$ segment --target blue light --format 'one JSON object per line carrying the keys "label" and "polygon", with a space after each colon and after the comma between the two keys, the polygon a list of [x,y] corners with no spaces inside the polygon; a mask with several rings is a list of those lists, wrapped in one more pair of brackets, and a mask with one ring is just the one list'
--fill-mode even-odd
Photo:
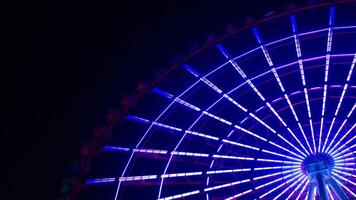
{"label": "blue light", "polygon": [[229,59],[232,57],[230,55],[221,44],[220,44],[216,45],[216,46],[225,57],[225,58]]}
{"label": "blue light", "polygon": [[128,151],[131,149],[129,148],[120,147],[108,146],[104,146],[103,150],[106,151]]}
{"label": "blue light", "polygon": [[183,67],[192,74],[197,77],[200,77],[200,74],[193,68],[187,64],[184,64]]}
{"label": "blue light", "polygon": [[[338,14],[332,6],[323,22],[326,26],[319,29],[309,28],[308,32],[302,32],[305,18],[301,17],[299,12],[294,12],[292,16],[280,16],[288,20],[281,20],[289,34],[281,36],[282,31],[270,29],[266,30],[266,26],[258,24],[250,31],[224,38],[191,55],[170,71],[169,76],[164,76],[163,82],[155,82],[150,93],[146,94],[148,98],[142,98],[139,107],[128,111],[127,119],[136,123],[124,123],[117,126],[122,137],[132,137],[133,143],[121,146],[103,146],[102,156],[118,155],[121,168],[106,172],[117,176],[110,178],[89,178],[85,183],[89,185],[105,185],[111,184],[116,187],[115,199],[130,198],[126,193],[127,188],[132,185],[145,191],[151,186],[153,195],[146,199],[179,199],[183,198],[230,199],[242,198],[247,199],[303,199],[307,197],[323,196],[329,199],[335,199],[337,191],[344,191],[347,197],[354,197],[356,157],[356,144],[354,111],[356,106],[353,96],[355,89],[353,73],[356,62],[356,51],[343,51],[343,46],[348,46],[352,50],[353,41],[349,40],[349,44],[339,44],[344,32],[354,34],[356,26],[338,26]],[[307,162],[311,158],[316,158],[322,154],[333,160],[333,167],[314,162]],[[250,45],[241,43],[247,33],[257,41]],[[313,52],[317,47],[310,43],[314,40],[323,41],[319,51]],[[290,47],[291,55],[281,59],[280,53]],[[120,138],[115,137],[107,144],[121,144]],[[325,190],[321,189],[321,180],[325,180]],[[278,38],[271,41],[270,37],[273,32]],[[322,176],[320,180],[311,175],[313,173]],[[167,105],[158,105],[163,98]],[[176,181],[183,184],[182,188],[177,187]],[[331,175],[326,175],[321,172],[327,171]],[[240,49],[251,45],[250,49]],[[113,135],[117,131],[114,126]]]}
{"label": "blue light", "polygon": [[146,124],[149,123],[149,120],[148,120],[138,117],[132,115],[128,115],[126,118],[130,120],[135,121],[137,122]]}
{"label": "blue light", "polygon": [[174,96],[170,94],[169,93],[162,90],[156,87],[152,89],[154,90],[153,91],[160,95],[161,95],[168,98],[169,99],[170,99]]}

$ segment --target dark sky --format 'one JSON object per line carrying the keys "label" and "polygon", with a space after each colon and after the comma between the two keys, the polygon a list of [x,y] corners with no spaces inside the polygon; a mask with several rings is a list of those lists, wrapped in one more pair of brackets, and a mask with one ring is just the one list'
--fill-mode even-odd
{"label": "dark sky", "polygon": [[103,120],[109,108],[117,108],[122,96],[133,93],[139,80],[149,81],[154,76],[153,72],[160,68],[167,68],[172,61],[187,54],[189,48],[202,45],[209,35],[222,35],[229,24],[242,26],[247,16],[252,15],[259,18],[272,9],[283,10],[288,2],[248,0],[250,1],[193,1],[159,1],[81,1],[53,0],[51,1],[35,1],[13,2],[6,17],[6,32],[10,33],[6,40],[6,65],[1,66],[5,82],[5,118],[6,153],[10,159],[5,163],[8,169],[5,173],[7,190],[16,200],[19,196],[31,199],[51,199],[58,194],[61,178],[68,175],[70,159],[78,157],[81,142],[90,136],[92,127]]}

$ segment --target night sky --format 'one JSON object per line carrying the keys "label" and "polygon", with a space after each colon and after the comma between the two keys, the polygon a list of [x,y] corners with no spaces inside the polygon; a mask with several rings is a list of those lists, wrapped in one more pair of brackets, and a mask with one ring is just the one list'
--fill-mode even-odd
{"label": "night sky", "polygon": [[94,125],[102,122],[110,108],[118,108],[120,100],[123,96],[132,94],[140,81],[149,81],[162,69],[168,68],[173,61],[188,54],[190,49],[204,44],[207,38],[213,35],[223,35],[228,25],[242,26],[249,14],[258,19],[273,9],[277,12],[286,8],[287,2],[277,2],[250,0],[243,3],[234,1],[160,1],[62,1],[35,1],[13,2],[6,18],[6,31],[9,35],[6,39],[6,55],[7,64],[2,66],[2,74],[5,79],[5,115],[5,136],[6,152],[10,159],[2,164],[7,165],[6,178],[7,192],[15,199],[22,197],[29,199],[52,199],[59,194],[61,178],[68,176],[69,166],[71,159],[78,158],[81,142],[88,138]]}

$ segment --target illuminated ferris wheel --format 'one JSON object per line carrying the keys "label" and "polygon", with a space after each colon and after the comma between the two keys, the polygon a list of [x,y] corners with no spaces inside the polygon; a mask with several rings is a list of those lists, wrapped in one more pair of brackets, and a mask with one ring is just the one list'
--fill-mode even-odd
{"label": "illuminated ferris wheel", "polygon": [[138,97],[126,102],[125,119],[118,122],[116,113],[109,115],[108,124],[98,134],[105,132],[94,149],[95,155],[91,160],[91,167],[84,177],[84,186],[76,197],[86,199],[297,199],[356,199],[356,112],[356,80],[355,76],[356,50],[356,6],[352,3],[320,4],[276,14],[231,31],[222,37],[210,42],[173,66],[151,84],[144,86]]}

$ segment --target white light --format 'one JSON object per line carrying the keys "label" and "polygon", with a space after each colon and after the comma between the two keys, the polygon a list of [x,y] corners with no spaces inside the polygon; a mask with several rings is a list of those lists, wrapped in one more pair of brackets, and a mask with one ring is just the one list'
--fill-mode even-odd
{"label": "white light", "polygon": [[[217,120],[229,125],[232,125],[232,122],[229,121],[205,111],[202,113]],[[227,99],[235,105],[245,112],[249,111],[241,105],[239,104],[228,95],[224,93],[223,97]],[[210,81],[204,77],[200,79],[219,93],[222,93],[222,91]],[[247,133],[264,141],[268,141],[266,139],[254,133],[236,125],[235,126],[235,127]],[[252,113],[249,113],[249,115],[266,127],[274,133],[276,133],[276,131],[269,126]],[[199,110],[200,111],[201,109],[187,102],[183,101],[178,101],[180,102],[184,105],[185,105],[195,110]],[[184,67],[189,71],[193,71],[194,73],[192,74],[200,74],[188,65],[187,67]],[[285,123],[278,114],[272,107],[268,102],[269,107],[272,108],[272,109],[279,119],[286,125]],[[221,44],[219,49],[223,49],[223,53],[226,57],[229,54],[222,48]],[[254,86],[251,81],[247,80],[247,81],[250,85],[254,87]],[[256,87],[255,90],[259,93]],[[260,94],[263,99],[264,99],[262,95]],[[160,92],[163,93],[167,93],[165,92]]]}
{"label": "white light", "polygon": [[333,156],[338,156],[333,158],[335,159],[333,160],[337,160],[345,158],[349,156],[353,156],[353,152],[352,152],[345,154],[341,154],[339,153]]}
{"label": "white light", "polygon": [[312,124],[312,120],[310,117],[309,121],[311,132],[313,143],[314,154],[315,152],[316,154],[316,143],[314,133],[313,124],[312,126],[313,122]]}
{"label": "white light", "polygon": [[139,181],[152,179],[156,179],[157,177],[157,175],[145,175],[141,176],[135,176],[121,177],[120,176],[119,181],[123,182],[130,181]]}
{"label": "white light", "polygon": [[215,186],[206,188],[205,187],[204,192],[206,192],[219,189],[227,187],[229,187],[240,184],[248,182],[250,182],[250,179],[244,179],[246,180],[238,181],[234,182],[220,185]]}
{"label": "white light", "polygon": [[335,116],[332,121],[328,132],[323,146],[322,151],[323,153],[324,151],[329,138],[333,125],[336,119]]}
{"label": "white light", "polygon": [[[269,108],[274,114],[281,122],[286,128],[288,126],[275,110],[271,105],[270,103],[266,102],[266,104]],[[249,85],[261,99],[261,100],[265,101],[265,99],[263,96],[249,79],[246,80],[246,81]],[[282,84],[277,73],[275,68],[273,66],[272,71],[274,75],[275,75],[276,79],[280,86],[283,92],[284,92],[284,89]],[[253,115],[250,114],[250,117],[251,116],[265,126],[270,130],[275,133],[276,133],[275,130],[270,127],[261,120]],[[221,51],[226,58],[227,58],[231,57],[229,55],[224,48],[220,45],[218,45],[219,50]],[[237,63],[234,62],[230,64],[233,64],[235,68],[237,68],[240,74],[244,78],[248,78],[242,75],[243,74],[245,75],[242,70],[237,64]],[[259,42],[263,42],[262,41],[257,30],[254,30],[255,32],[256,37],[258,38]],[[270,59],[270,58],[267,51],[266,50],[264,51],[267,61],[269,57],[269,61]],[[294,136],[299,142],[304,149],[305,150],[304,146],[301,143],[295,136],[293,133]],[[294,108],[291,106],[292,111],[294,112],[295,116],[297,116],[295,113]],[[288,101],[290,105],[291,105],[290,101]],[[287,98],[289,100],[288,95]],[[242,73],[240,73],[241,70]]]}
{"label": "white light", "polygon": [[152,125],[159,126],[160,127],[169,129],[177,131],[182,131],[182,129],[172,126],[164,124],[157,122],[153,121],[155,122],[152,122]]}
{"label": "white light", "polygon": [[185,172],[183,173],[177,173],[167,174],[163,174],[162,173],[161,178],[168,178],[181,177],[185,177],[192,176],[201,175],[204,173],[202,172]]}
{"label": "white light", "polygon": [[343,101],[344,97],[345,94],[348,87],[348,83],[350,79],[355,65],[356,59],[356,54],[355,54],[347,77],[345,85],[344,85],[342,93],[338,103],[337,108],[334,115],[332,122],[330,126],[326,140],[323,147],[323,152],[324,152],[329,136],[334,124],[334,122],[339,112],[339,110]]}
{"label": "white light", "polygon": [[304,185],[302,189],[298,195],[296,199],[299,199],[300,197],[301,196],[308,185],[309,184],[309,180],[307,180]]}
{"label": "white light", "polygon": [[288,156],[283,154],[277,153],[270,151],[266,150],[262,150],[262,152],[268,153],[273,155],[277,155],[278,156],[287,158],[292,160],[303,161],[303,160]]}
{"label": "white light", "polygon": [[171,154],[172,155],[188,156],[199,157],[209,157],[209,154],[203,153],[187,152],[176,151],[172,151]]}
{"label": "white light", "polygon": [[289,161],[281,160],[267,159],[258,158],[255,160],[263,162],[269,162],[280,163],[295,164],[301,164],[301,162],[297,162]]}
{"label": "white light", "polygon": [[258,180],[267,178],[283,174],[287,174],[297,171],[299,171],[299,169],[294,169],[290,170],[286,170],[281,172],[278,172],[270,174],[260,176],[256,177],[255,177],[251,180]]}
{"label": "white light", "polygon": [[286,128],[287,126],[287,125],[284,121],[280,116],[271,105],[269,102],[266,102],[266,104],[273,113]]}
{"label": "white light", "polygon": [[261,149],[259,148],[248,145],[232,141],[224,139],[222,141],[225,143],[227,143],[242,147],[255,150],[259,151]]}
{"label": "white light", "polygon": [[163,150],[149,149],[133,149],[134,152],[146,153],[161,154],[167,154],[168,152],[167,150]]}
{"label": "white light", "polygon": [[247,79],[246,81],[247,83],[254,91],[260,98],[262,101],[265,101],[265,97],[261,94],[254,84],[252,83],[250,79]]}
{"label": "white light", "polygon": [[323,95],[323,99],[322,104],[323,102],[322,107],[322,117],[324,117],[325,113],[325,106],[326,102],[327,90],[327,84],[324,84]]}
{"label": "white light", "polygon": [[249,157],[233,156],[225,155],[221,155],[215,154],[211,157],[216,158],[230,159],[243,160],[254,160],[253,158]]}
{"label": "white light", "polygon": [[308,178],[307,177],[303,177],[305,178],[300,182],[299,182],[297,187],[295,187],[295,188],[289,195],[286,199],[287,199],[287,200],[291,198],[298,189],[306,182]]}
{"label": "white light", "polygon": [[192,135],[195,135],[201,137],[210,139],[215,140],[220,140],[218,139],[220,138],[209,135],[193,131],[187,130],[184,132]]}
{"label": "white light", "polygon": [[248,77],[246,75],[240,67],[235,61],[231,59],[229,54],[228,53],[220,43],[218,46],[217,44],[217,47],[220,51],[225,57],[226,58],[228,59],[230,63],[238,72],[243,78],[244,78]]}
{"label": "white light", "polygon": [[237,194],[231,197],[225,199],[225,200],[229,200],[237,198],[248,193],[252,192],[252,189],[245,191]]}
{"label": "white light", "polygon": [[305,157],[308,155],[305,154],[299,149],[295,146],[282,136],[279,134],[276,135],[286,142],[300,153]]}
{"label": "white light", "polygon": [[334,170],[337,169],[349,171],[356,171],[356,169],[354,168],[348,167],[336,166],[335,165]]}
{"label": "white light", "polygon": [[334,115],[336,117],[337,116],[343,100],[344,98],[344,96],[346,92],[348,86],[347,82],[344,86],[340,99],[338,104],[337,107],[336,111]]}
{"label": "white light", "polygon": [[[334,171],[340,174],[344,174],[348,176],[356,177],[356,175],[354,174],[353,174],[346,172],[335,169],[332,171]],[[353,170],[354,170],[354,169],[353,168]]]}
{"label": "white light", "polygon": [[193,191],[184,193],[171,196],[162,198],[159,198],[159,200],[169,200],[181,198],[193,195],[200,193],[200,191],[198,190]]}
{"label": "white light", "polygon": [[279,181],[283,180],[283,178],[280,178],[276,179],[272,181],[266,183],[262,185],[256,187],[255,189],[257,190],[264,187]]}
{"label": "white light", "polygon": [[183,100],[177,97],[173,100],[175,101],[189,108],[190,108],[199,112],[201,109]]}
{"label": "white light", "polygon": [[296,121],[299,122],[299,119],[295,111],[293,106],[292,105],[290,100],[287,94],[284,94],[285,99],[286,99],[289,106]]}
{"label": "white light", "polygon": [[290,177],[301,174],[298,170],[297,172],[292,173],[288,175],[282,177],[274,180],[272,181],[270,181],[264,184],[260,185],[256,187],[255,186],[255,190],[257,190],[272,184],[279,181],[284,180]]}
{"label": "white light", "polygon": [[350,81],[351,76],[354,68],[355,67],[356,59],[356,52],[355,55],[353,59],[351,67],[349,71],[349,73],[347,77],[347,81]]}
{"label": "white light", "polygon": [[332,147],[334,147],[330,150],[333,150],[337,145],[332,146],[332,145],[334,142],[336,138],[344,126],[348,120],[348,119],[351,115],[355,109],[356,107],[356,103],[355,103],[351,110],[349,112],[347,117],[343,122],[336,133],[335,134],[333,138],[330,143],[326,149],[325,153],[326,152],[329,153],[330,151],[328,150]]}
{"label": "white light", "polygon": [[301,131],[304,138],[311,153],[313,153],[313,152],[310,146],[309,141],[307,138],[305,133],[299,121],[298,123],[298,127],[299,125],[300,131]]}
{"label": "white light", "polygon": [[[254,91],[261,99],[262,101],[266,101],[264,97],[255,86],[248,78],[241,68],[240,67],[236,62],[230,59],[230,54],[224,49],[222,45],[218,44],[217,47],[220,51],[229,61],[235,68],[244,79],[247,79],[246,82]],[[267,51],[262,43],[262,41],[261,37],[258,32],[257,29],[253,29],[254,33],[257,39],[261,45],[261,47],[267,60],[272,68],[271,70],[276,78],[277,81],[283,93],[285,91],[279,77],[277,72],[273,65],[272,61]],[[266,104],[269,108],[284,126],[287,127],[287,125],[271,105],[268,101]],[[266,127],[274,133],[276,133],[277,132],[261,120],[251,113],[249,113],[249,115]],[[287,95],[285,95],[288,102],[293,112],[297,122],[299,121],[297,116],[292,105],[291,104],[289,99]],[[308,154],[310,154],[309,153],[301,143],[295,136],[293,132],[294,138],[296,138],[299,142],[299,143]],[[236,103],[231,99],[229,99],[227,95],[224,95],[225,99],[226,98],[232,102],[236,105],[237,105],[237,101]],[[265,139],[258,136],[257,138],[264,140]],[[310,148],[309,142],[306,140],[308,144],[309,148]],[[247,108],[243,111],[247,112]],[[292,144],[289,142],[288,140],[288,144]],[[291,133],[290,129],[289,130]]]}
{"label": "white light", "polygon": [[267,128],[274,133],[276,133],[276,131],[272,128],[269,126],[259,118],[252,113],[249,113],[249,115],[257,121],[259,122]]}
{"label": "white light", "polygon": [[267,192],[261,195],[259,198],[262,198],[273,192],[278,189],[290,182],[293,181],[303,175],[304,174],[300,174],[296,176],[281,184],[276,187],[275,187]]}
{"label": "white light", "polygon": [[354,197],[356,198],[356,194],[352,191],[346,186],[340,182],[340,181],[335,178],[334,180],[345,189]]}
{"label": "white light", "polygon": [[[320,152],[323,150],[321,149],[322,143],[322,139],[321,141],[323,130],[324,121],[325,111],[326,101],[327,91],[328,77],[330,64],[330,60],[331,54],[330,56],[331,50],[332,42],[334,17],[334,8],[331,8],[330,11],[330,16],[328,32],[327,45],[326,63],[325,66],[324,85],[323,93],[322,108],[322,115],[320,127],[320,134],[318,148],[318,152]],[[325,143],[326,143],[325,141],[324,145],[325,147]]]}
{"label": "white light", "polygon": [[335,162],[335,166],[354,166],[356,163],[348,163],[340,162],[342,163],[338,162]]}
{"label": "white light", "polygon": [[237,125],[233,126],[237,129],[249,134],[261,140],[266,141],[268,140],[252,132],[241,127]]}
{"label": "white light", "polygon": [[[308,155],[310,155],[310,154],[304,146],[296,136],[291,130],[289,127],[287,129],[294,138],[299,144]],[[310,149],[310,144],[309,147]]]}
{"label": "white light", "polygon": [[[334,155],[334,154],[343,149],[343,147],[344,147],[353,140],[355,139],[356,135],[345,143],[338,148],[336,148],[343,140],[355,127],[356,126],[356,122],[343,136],[334,146],[329,152],[330,152],[330,155]],[[334,148],[335,148],[337,149],[333,151]]]}
{"label": "white light", "polygon": [[232,122],[229,121],[217,116],[210,113],[206,111],[203,111],[203,115],[204,114],[208,116],[224,123],[228,125],[232,125]]}
{"label": "white light", "polygon": [[219,88],[206,78],[205,77],[201,77],[203,78],[200,78],[200,80],[207,84],[207,85],[213,89],[218,93],[220,93],[218,94],[222,93],[222,89],[221,91]]}
{"label": "white light", "polygon": [[274,200],[278,199],[281,195],[282,195],[288,190],[293,187],[298,183],[300,183],[303,178],[303,176],[300,176],[300,178],[298,178],[295,182],[288,186],[280,193],[276,196],[275,195]]}
{"label": "white light", "polygon": [[269,141],[268,140],[269,143],[279,148],[292,154],[302,159],[306,158],[304,157],[299,155],[281,146],[273,142]]}
{"label": "white light", "polygon": [[326,185],[327,191],[331,200],[335,200],[334,199],[330,190],[328,186],[329,185]]}
{"label": "white light", "polygon": [[221,170],[207,171],[207,174],[216,174],[227,173],[242,172],[250,171],[253,169],[247,168],[243,169],[233,169],[225,170]]}
{"label": "white light", "polygon": [[322,137],[323,127],[324,117],[322,117],[321,120],[320,130],[319,135],[318,151],[319,153],[321,150]]}
{"label": "white light", "polygon": [[311,113],[309,101],[308,92],[306,88],[304,88],[304,92],[307,105],[308,113],[308,117],[311,118]]}
{"label": "white light", "polygon": [[288,166],[284,165],[282,166],[277,166],[269,167],[265,167],[253,168],[254,171],[266,170],[277,169],[283,169],[296,168],[300,168],[300,166],[296,165],[290,165]]}
{"label": "white light", "polygon": [[244,107],[238,103],[228,95],[226,94],[224,94],[223,97],[224,97],[234,104],[235,105],[239,107],[239,108],[245,112],[249,111]]}

